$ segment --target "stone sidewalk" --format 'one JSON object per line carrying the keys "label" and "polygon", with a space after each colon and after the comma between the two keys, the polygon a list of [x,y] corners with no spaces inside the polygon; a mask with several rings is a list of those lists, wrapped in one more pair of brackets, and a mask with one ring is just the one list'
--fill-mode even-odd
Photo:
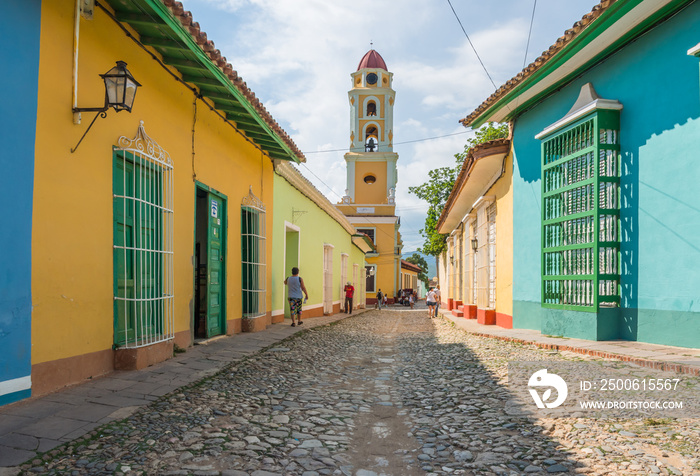
{"label": "stone sidewalk", "polygon": [[[47,395],[0,407],[0,476],[17,474],[16,466],[41,453],[78,438],[106,423],[128,417],[138,409],[179,388],[191,384],[216,373],[228,365],[241,360],[304,330],[333,323],[349,316],[342,314],[307,319],[302,327],[290,327],[290,320],[270,326],[266,331],[217,338],[193,347],[169,360],[139,371],[118,371],[106,376]],[[568,351],[628,361],[639,365],[700,376],[700,349],[692,349],[624,341],[610,341],[600,342],[545,336],[536,331],[480,325],[474,320],[454,317],[451,312],[442,310],[441,315],[466,332],[498,339],[534,344],[543,348]],[[402,306],[388,306],[393,311],[425,312],[424,302],[419,302],[414,311]]]}
{"label": "stone sidewalk", "polygon": [[604,358],[621,360],[645,367],[666,371],[700,376],[700,349],[669,346],[624,340],[596,341],[542,335],[539,331],[524,329],[506,329],[493,325],[479,325],[475,319],[469,319],[454,316],[450,311],[439,309],[443,318],[450,320],[457,326],[465,331],[476,335],[536,345],[542,348],[560,351],[567,351]]}

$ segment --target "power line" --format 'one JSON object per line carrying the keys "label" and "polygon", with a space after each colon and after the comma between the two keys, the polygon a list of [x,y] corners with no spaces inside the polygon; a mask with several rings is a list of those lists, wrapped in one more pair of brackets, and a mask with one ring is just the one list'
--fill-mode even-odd
{"label": "power line", "polygon": [[[413,140],[394,143],[393,145],[400,145],[420,142],[438,139],[459,135],[466,134],[472,131],[467,131],[438,136],[420,139]],[[360,147],[347,149],[338,149],[315,151],[307,152],[303,152],[304,155],[323,153],[335,152],[350,151],[348,152],[359,151],[364,152],[365,150],[364,146]]]}
{"label": "power line", "polygon": [[455,16],[462,30],[466,37],[476,56],[485,72],[492,84],[494,88],[494,90],[498,88],[493,80],[490,75],[469,37],[460,19],[452,5],[450,0],[447,1]]}
{"label": "power line", "polygon": [[526,44],[525,55],[523,62],[523,69],[525,68],[526,64],[529,47],[534,21],[535,11],[537,3],[537,0],[534,0],[533,8],[531,18],[530,28],[529,30],[527,42]]}

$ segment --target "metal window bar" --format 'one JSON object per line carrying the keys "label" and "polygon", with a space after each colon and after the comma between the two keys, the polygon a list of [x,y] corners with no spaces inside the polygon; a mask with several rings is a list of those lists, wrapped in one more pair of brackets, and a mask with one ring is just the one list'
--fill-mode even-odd
{"label": "metal window bar", "polygon": [[488,263],[488,305],[489,309],[495,309],[496,305],[496,204],[494,203],[487,208],[487,221]]}
{"label": "metal window bar", "polygon": [[[471,265],[471,305],[478,305],[478,294],[477,290],[478,280],[478,249],[473,249],[470,245],[471,253],[471,257],[470,261]],[[477,239],[477,221],[476,219],[471,222],[470,227],[470,235],[473,239]]]}
{"label": "metal window bar", "polygon": [[331,314],[333,310],[332,289],[333,291],[332,280],[332,249],[330,246],[324,245],[323,264],[323,289],[324,293],[323,298],[323,304],[324,314]]}
{"label": "metal window bar", "polygon": [[173,200],[173,165],[169,155],[146,134],[141,121],[135,138],[120,137],[115,151],[117,164],[115,174],[121,167],[122,177],[114,177],[115,190],[113,194],[115,214],[121,212],[121,217],[115,216],[116,227],[115,240],[113,247],[115,258],[115,345],[127,348],[142,347],[173,339],[174,332],[173,225],[174,221]]}
{"label": "metal window bar", "polygon": [[341,254],[341,276],[339,284],[339,295],[341,299],[341,309],[344,308],[344,296],[345,298],[344,288],[348,280],[347,277],[348,271],[347,273],[348,255],[346,254]]}
{"label": "metal window bar", "polygon": [[254,318],[266,315],[266,214],[264,205],[253,195],[251,191],[241,207],[242,272],[242,313],[244,318]]}

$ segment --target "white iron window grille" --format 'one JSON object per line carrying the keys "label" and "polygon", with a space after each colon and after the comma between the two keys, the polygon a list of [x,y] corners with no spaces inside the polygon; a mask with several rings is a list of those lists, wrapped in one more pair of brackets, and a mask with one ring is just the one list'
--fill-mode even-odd
{"label": "white iron window grille", "polygon": [[349,255],[346,253],[341,253],[341,277],[339,285],[340,285],[340,291],[339,295],[341,296],[341,300],[344,306],[344,298],[345,294],[344,292],[344,288],[348,280],[347,278],[348,274],[348,270],[347,269],[348,265],[348,261]]}
{"label": "white iron window grille", "polygon": [[113,172],[113,194],[114,234],[113,253],[114,275],[114,313],[115,325],[114,344],[118,347],[135,348],[154,344],[172,339],[174,334],[173,219],[173,165],[169,154],[147,135],[141,122],[133,139],[122,136],[114,149]]}
{"label": "white iron window grille", "polygon": [[251,186],[248,196],[243,199],[241,207],[242,278],[242,313],[244,318],[255,318],[266,314],[266,213],[264,203],[253,194]]}
{"label": "white iron window grille", "polygon": [[333,286],[332,282],[333,274],[333,246],[326,244],[323,249],[323,306],[324,314],[332,314],[333,310]]}
{"label": "white iron window grille", "polygon": [[[471,302],[474,306],[478,304],[478,250],[470,247],[471,251]],[[470,225],[471,235],[472,239],[477,240],[477,219],[474,219]]]}
{"label": "white iron window grille", "polygon": [[487,210],[487,218],[488,226],[487,230],[488,252],[488,305],[489,309],[495,309],[496,303],[496,204],[494,203],[489,206]]}

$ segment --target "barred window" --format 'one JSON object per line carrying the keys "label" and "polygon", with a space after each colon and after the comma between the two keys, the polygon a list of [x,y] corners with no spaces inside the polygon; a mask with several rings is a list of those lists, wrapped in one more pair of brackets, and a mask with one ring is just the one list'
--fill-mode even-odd
{"label": "barred window", "polygon": [[169,155],[147,135],[141,122],[134,139],[120,138],[113,154],[113,218],[114,222],[113,243],[114,287],[114,346],[133,348],[145,346],[172,339],[174,335],[173,233],[173,166]]}
{"label": "barred window", "polygon": [[558,129],[538,135],[542,141],[542,306],[595,312],[601,307],[618,307],[620,302],[619,230],[620,158],[619,125],[619,108],[609,109],[597,109]]}
{"label": "barred window", "polygon": [[266,314],[266,247],[265,206],[252,192],[252,187],[249,195],[243,200],[241,211],[242,278],[242,312],[244,318],[252,318],[261,316]]}

